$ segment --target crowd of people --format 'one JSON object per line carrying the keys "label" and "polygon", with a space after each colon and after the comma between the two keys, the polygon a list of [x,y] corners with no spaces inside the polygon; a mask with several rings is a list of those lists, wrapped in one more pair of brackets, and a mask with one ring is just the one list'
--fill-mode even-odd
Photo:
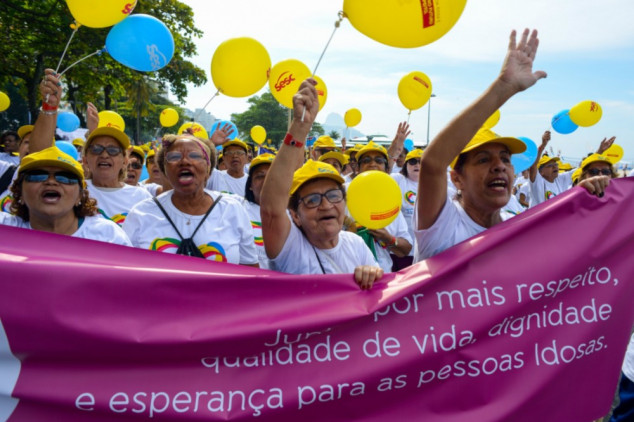
{"label": "crowd of people", "polygon": [[[97,107],[88,105],[86,139],[77,143],[81,163],[54,146],[57,110],[63,94],[61,81],[53,70],[47,69],[40,87],[43,106],[35,124],[4,133],[0,142],[4,149],[0,156],[0,224],[8,225],[235,264],[247,265],[295,274],[350,274],[361,289],[368,289],[387,272],[396,271],[433,256],[577,185],[601,198],[615,174],[613,158],[603,155],[615,138],[606,139],[574,169],[565,172],[561,158],[544,154],[552,134],[544,132],[534,165],[517,176],[510,157],[526,150],[526,144],[517,138],[499,136],[482,124],[510,98],[536,84],[547,73],[532,70],[538,44],[537,32],[525,30],[519,37],[512,31],[506,57],[499,75],[473,103],[457,115],[425,149],[405,149],[404,142],[410,132],[408,123],[400,123],[389,149],[372,142],[339,148],[330,136],[322,136],[308,149],[305,143],[320,108],[314,79],[304,80],[293,100],[293,118],[277,154],[256,154],[248,144],[238,139],[229,140],[232,131],[227,126],[217,129],[208,140],[188,134],[162,136],[157,149],[146,150],[132,145],[128,136],[116,127],[100,126]],[[346,191],[357,175],[368,171],[386,172],[397,182],[402,196],[401,210],[394,221],[382,229],[369,229],[356,224],[346,205]],[[145,165],[149,179],[139,180]],[[376,191],[376,200],[381,202],[381,193]]]}

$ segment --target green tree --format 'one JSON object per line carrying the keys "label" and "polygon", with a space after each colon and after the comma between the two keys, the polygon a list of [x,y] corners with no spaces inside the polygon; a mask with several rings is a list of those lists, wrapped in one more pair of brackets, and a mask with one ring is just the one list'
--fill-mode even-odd
{"label": "green tree", "polygon": [[339,139],[341,135],[336,130],[332,130],[328,135],[329,136],[335,140]]}
{"label": "green tree", "polygon": [[[149,75],[161,90],[168,88],[181,101],[185,98],[187,91],[186,83],[192,83],[197,86],[206,82],[205,71],[197,67],[186,59],[197,54],[193,38],[202,36],[202,32],[194,26],[192,9],[178,0],[143,0],[137,4],[134,13],[145,13],[156,17],[166,24],[174,37],[175,53],[169,64],[161,70],[148,74],[130,69],[118,63],[106,53],[92,57],[69,70],[64,76],[68,102],[84,125],[83,115],[88,101],[94,102],[101,109],[118,110],[118,101],[122,101],[127,94],[126,85],[138,79],[140,75]],[[0,87],[18,80],[17,89],[25,99],[33,120],[37,115],[39,106],[38,85],[46,67],[55,68],[72,31],[69,27],[74,20],[63,0],[3,0],[0,4],[0,25],[4,38],[0,46],[0,55],[3,59],[3,65],[0,69]],[[80,27],[74,37],[60,70],[83,57],[104,47],[109,28],[103,29]]]}
{"label": "green tree", "polygon": [[[272,139],[272,145],[279,147],[281,142],[286,134],[289,122],[290,110],[280,104],[269,91],[259,96],[255,96],[251,97],[247,100],[250,105],[248,109],[242,113],[233,113],[230,118],[234,123],[245,140],[249,138],[250,129],[256,125],[263,126],[267,132],[267,139]],[[320,136],[324,134],[324,129],[319,123],[315,122],[310,133],[311,136]]]}

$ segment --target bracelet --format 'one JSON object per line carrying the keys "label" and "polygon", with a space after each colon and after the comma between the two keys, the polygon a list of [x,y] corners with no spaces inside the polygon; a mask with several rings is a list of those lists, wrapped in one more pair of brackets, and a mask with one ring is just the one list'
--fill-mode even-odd
{"label": "bracelet", "polygon": [[394,236],[391,241],[387,246],[389,247],[387,248],[394,248],[398,246],[398,242],[397,237]]}
{"label": "bracelet", "polygon": [[45,102],[42,102],[42,107],[40,108],[44,111],[54,111],[56,112],[58,108],[57,106],[52,106]]}
{"label": "bracelet", "polygon": [[293,137],[290,133],[287,133],[283,141],[284,145],[294,146],[300,148],[304,146],[304,143],[296,140]]}
{"label": "bracelet", "polygon": [[45,115],[55,115],[57,114],[57,110],[46,110],[43,106],[39,111]]}

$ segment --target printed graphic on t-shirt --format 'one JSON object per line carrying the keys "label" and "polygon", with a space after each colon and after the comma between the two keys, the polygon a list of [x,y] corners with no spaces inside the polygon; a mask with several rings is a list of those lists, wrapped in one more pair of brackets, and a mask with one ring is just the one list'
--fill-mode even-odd
{"label": "printed graphic on t-shirt", "polygon": [[102,209],[98,208],[98,212],[104,217],[111,220],[116,223],[121,227],[125,221],[126,218],[128,213],[117,214],[111,217],[108,216]]}
{"label": "printed graphic on t-shirt", "polygon": [[412,191],[407,191],[404,196],[404,197],[406,200],[410,205],[414,205],[416,200],[417,193]]}
{"label": "printed graphic on t-shirt", "polygon": [[545,194],[545,199],[547,200],[553,198],[555,196],[557,196],[551,191],[546,191]]}
{"label": "printed graphic on t-shirt", "polygon": [[257,221],[251,221],[252,228],[254,231],[254,242],[256,246],[264,246],[263,242],[262,231],[262,223]]}
{"label": "printed graphic on t-shirt", "polygon": [[0,208],[3,212],[10,213],[10,209],[13,201],[13,197],[10,195],[5,196],[7,197],[2,198],[2,200],[0,200]]}
{"label": "printed graphic on t-shirt", "polygon": [[[208,242],[210,243],[199,245],[197,247],[205,258],[205,259],[217,262],[227,262],[226,253],[223,247],[219,244],[215,242]],[[180,239],[170,238],[157,238],[152,241],[149,249],[155,251],[171,253],[176,253],[181,243]]]}

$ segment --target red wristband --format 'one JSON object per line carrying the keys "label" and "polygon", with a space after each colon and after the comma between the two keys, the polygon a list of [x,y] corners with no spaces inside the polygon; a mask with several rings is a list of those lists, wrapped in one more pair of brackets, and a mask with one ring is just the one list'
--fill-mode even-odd
{"label": "red wristband", "polygon": [[45,102],[42,102],[42,110],[47,111],[57,111],[58,107],[56,106],[54,106],[54,107]]}
{"label": "red wristband", "polygon": [[283,143],[290,146],[294,146],[300,148],[304,146],[304,143],[296,140],[293,137],[290,133],[287,133],[283,141]]}

